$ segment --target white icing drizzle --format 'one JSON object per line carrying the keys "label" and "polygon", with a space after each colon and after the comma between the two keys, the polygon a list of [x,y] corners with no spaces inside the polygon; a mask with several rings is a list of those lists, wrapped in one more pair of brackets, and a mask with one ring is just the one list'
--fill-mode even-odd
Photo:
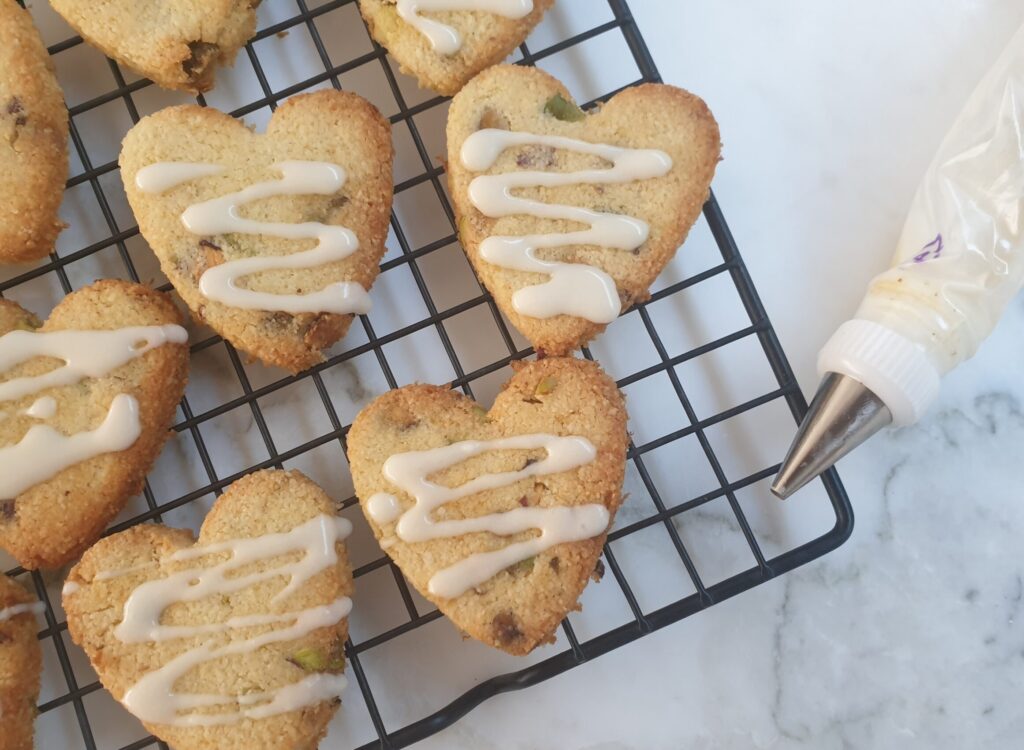
{"label": "white icing drizzle", "polygon": [[[193,601],[212,595],[237,592],[262,581],[288,575],[289,583],[272,601],[279,601],[293,592],[317,573],[337,562],[336,542],[351,533],[351,525],[346,519],[318,516],[286,532],[233,540],[181,550],[166,558],[167,563],[197,559],[216,554],[229,553],[229,559],[208,568],[190,568],[141,585],[135,589],[125,604],[123,620],[114,631],[120,640],[130,643],[165,639],[165,627],[159,624],[161,614],[171,603]],[[232,575],[235,570],[259,561],[298,551],[305,552],[300,560],[277,567],[241,576]],[[183,633],[176,630],[168,637],[179,638],[200,633]],[[127,573],[118,572],[113,575],[97,574],[96,579],[116,577]],[[129,572],[141,570],[142,566],[125,569]]]}
{"label": "white icing drizzle", "polygon": [[57,409],[57,401],[52,397],[46,396],[38,399],[27,409],[23,413],[31,418],[43,420],[52,418],[56,415]]}
{"label": "white icing drizzle", "polygon": [[19,443],[0,448],[0,498],[14,498],[39,483],[48,480],[67,468],[102,454],[126,450],[133,445],[141,433],[138,402],[131,395],[119,394],[113,399],[103,423],[94,430],[65,435],[48,425],[37,424],[30,428]]}
{"label": "white icing drizzle", "polygon": [[400,17],[428,38],[435,52],[446,56],[455,54],[463,47],[463,38],[459,31],[451,26],[422,16],[421,12],[472,11],[482,11],[512,19],[521,19],[533,12],[533,0],[397,0],[396,9]]}
{"label": "white icing drizzle", "polygon": [[[282,161],[273,166],[282,173],[282,179],[256,183],[237,192],[189,206],[182,215],[182,222],[190,233],[205,236],[230,233],[271,236],[289,240],[315,239],[319,243],[312,249],[287,255],[254,257],[231,260],[205,270],[199,281],[200,292],[207,298],[234,308],[297,313],[367,313],[371,306],[366,289],[357,282],[336,282],[316,292],[300,294],[279,294],[260,292],[240,287],[237,282],[244,277],[266,271],[307,269],[343,260],[359,249],[359,240],[349,228],[315,222],[287,223],[258,221],[242,217],[240,211],[243,206],[256,201],[284,195],[334,195],[345,185],[346,174],[342,167],[327,162],[307,161]],[[151,165],[136,173],[136,185],[145,192],[161,192],[160,186],[169,183],[181,164],[167,161]],[[217,165],[188,165],[213,167]]]}
{"label": "white icing drizzle", "polygon": [[[507,536],[535,529],[541,531],[540,535],[491,552],[474,554],[434,574],[427,585],[431,594],[453,599],[512,565],[534,556],[558,544],[593,538],[606,530],[611,515],[603,504],[547,507],[526,507],[471,518],[435,521],[430,517],[433,511],[444,504],[478,493],[507,486],[527,477],[561,473],[592,462],[596,457],[596,448],[586,438],[532,434],[488,441],[464,441],[433,449],[391,455],[383,465],[383,474],[391,482],[414,498],[414,505],[398,517],[394,535],[406,542],[417,542],[481,532]],[[428,477],[482,453],[500,450],[545,449],[547,456],[519,470],[479,476],[457,487],[447,487],[429,481]],[[381,493],[370,498],[367,504],[381,511],[398,506],[397,498]]]}
{"label": "white icing drizzle", "polygon": [[112,330],[92,331],[73,330],[42,332],[15,330],[0,337],[0,374],[34,357],[50,357],[63,360],[65,365],[37,376],[14,378],[0,383],[0,402],[17,399],[49,388],[72,385],[90,377],[103,377],[119,367],[153,349],[168,343],[184,344],[189,336],[183,327],[175,325],[132,327]]}
{"label": "white icing drizzle", "polygon": [[490,169],[505,149],[518,146],[539,145],[596,156],[612,163],[613,167],[564,173],[539,171],[515,171],[493,175],[479,175],[470,182],[469,197],[474,206],[486,216],[493,218],[522,214],[544,219],[571,221],[589,225],[587,230],[519,236],[494,236],[486,238],[480,245],[480,256],[488,262],[510,269],[549,275],[549,281],[517,290],[513,296],[514,309],[525,316],[547,318],[562,314],[583,318],[595,323],[610,323],[621,313],[621,303],[614,280],[604,271],[592,265],[542,260],[536,257],[536,250],[574,245],[588,245],[621,250],[634,250],[645,243],[649,235],[649,226],[643,221],[632,217],[559,204],[549,204],[512,195],[512,190],[519,188],[567,186],[581,184],[617,184],[666,176],[672,168],[672,158],[661,150],[624,148],[563,137],[483,128],[464,140],[460,155],[462,163],[469,171],[480,172]]}
{"label": "white icing drizzle", "polygon": [[17,604],[6,608],[0,609],[0,622],[6,621],[16,616],[29,613],[36,614],[42,614],[45,610],[45,605],[41,602],[35,602],[26,604]]}
{"label": "white icing drizzle", "polygon": [[162,193],[180,185],[202,177],[213,176],[224,172],[225,168],[219,165],[202,163],[175,162],[150,165],[139,170],[136,174],[136,185],[145,193]]}
{"label": "white icing drizzle", "polygon": [[80,584],[73,581],[66,580],[62,588],[62,598],[66,598],[71,596],[78,592],[81,588]]}
{"label": "white icing drizzle", "polygon": [[[348,683],[344,676],[325,673],[314,674],[274,691],[228,696],[209,694],[180,694],[173,691],[174,684],[192,669],[210,660],[227,656],[251,653],[268,644],[299,639],[320,628],[332,626],[348,615],[351,609],[351,601],[345,596],[329,605],[291,613],[292,625],[220,647],[203,644],[176,657],[159,669],[147,674],[127,691],[122,701],[126,708],[142,721],[180,726],[208,726],[235,723],[243,719],[258,719],[300,709],[339,696]],[[237,711],[215,714],[181,713],[192,709],[240,705]]]}
{"label": "white icing drizzle", "polygon": [[397,498],[387,493],[377,493],[369,498],[367,505],[367,511],[373,520],[377,523],[382,525],[393,522],[401,516],[402,512],[401,506]]}
{"label": "white icing drizzle", "polygon": [[[0,374],[35,357],[47,357],[63,360],[64,364],[40,375],[13,378],[0,383],[0,402],[17,399],[50,388],[72,385],[90,377],[103,377],[121,366],[155,348],[168,343],[185,344],[188,337],[184,328],[176,325],[130,327],[112,330],[84,331],[73,330],[44,332],[15,330],[0,337]],[[48,480],[70,466],[106,453],[125,450],[135,443],[141,433],[138,402],[130,395],[120,394],[113,399],[103,423],[95,429],[66,436],[48,425],[33,425],[18,443],[0,448],[0,498],[13,498],[40,482]],[[51,419],[56,413],[57,403],[53,397],[43,396],[22,413],[37,420]]]}
{"label": "white icing drizzle", "polygon": [[[286,532],[233,540],[180,550],[158,563],[186,562],[227,553],[227,558],[208,567],[190,567],[144,583],[135,588],[125,603],[122,621],[116,627],[113,634],[124,643],[146,643],[198,637],[259,626],[285,625],[262,634],[216,646],[207,641],[186,651],[158,669],[147,674],[128,690],[121,702],[142,721],[180,726],[208,726],[233,723],[246,719],[257,719],[303,708],[338,696],[347,683],[343,675],[315,674],[271,692],[240,695],[183,694],[174,691],[175,683],[191,670],[213,659],[254,652],[269,644],[301,639],[317,629],[334,625],[350,613],[352,601],[344,596],[328,604],[293,612],[256,614],[234,617],[223,622],[191,626],[164,625],[159,622],[164,611],[173,604],[233,593],[265,581],[287,576],[287,585],[270,600],[272,604],[282,600],[317,574],[338,562],[336,544],[351,533],[351,524],[345,519],[322,514]],[[301,552],[301,557],[261,571],[237,575],[238,571],[255,563]],[[97,574],[93,580],[108,580],[157,566],[155,562]],[[232,709],[221,713],[194,713],[194,709],[222,706]]]}

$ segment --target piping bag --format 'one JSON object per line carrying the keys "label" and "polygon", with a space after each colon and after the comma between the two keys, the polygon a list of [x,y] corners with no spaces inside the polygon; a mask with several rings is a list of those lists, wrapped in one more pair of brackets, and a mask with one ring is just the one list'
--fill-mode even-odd
{"label": "piping bag", "polygon": [[1024,26],[973,93],[940,148],[916,193],[890,269],[873,279],[853,319],[842,324],[820,352],[817,369],[824,378],[771,489],[781,499],[791,495],[875,433],[887,426],[905,427],[918,421],[938,395],[941,377],[976,353],[1024,282]]}

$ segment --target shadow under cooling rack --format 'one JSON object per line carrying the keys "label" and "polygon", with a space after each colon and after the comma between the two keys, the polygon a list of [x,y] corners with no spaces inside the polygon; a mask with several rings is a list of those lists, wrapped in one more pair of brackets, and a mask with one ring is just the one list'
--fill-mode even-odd
{"label": "shadow under cooling rack", "polygon": [[[353,90],[371,100],[392,122],[396,147],[395,208],[381,275],[374,289],[375,307],[321,365],[296,377],[248,363],[209,329],[191,328],[193,375],[172,436],[144,490],[110,528],[110,533],[147,520],[197,528],[213,500],[230,482],[258,468],[300,468],[326,488],[357,528],[349,545],[358,582],[347,653],[354,684],[322,748],[403,748],[454,723],[490,696],[536,684],[813,560],[844,543],[853,529],[852,510],[835,471],[785,506],[769,497],[766,486],[806,404],[713,195],[680,256],[663,272],[648,301],[629,310],[581,356],[597,359],[628,396],[632,432],[624,503],[603,554],[604,583],[585,590],[582,610],[564,620],[556,642],[518,660],[461,638],[432,605],[417,594],[377,546],[358,512],[345,459],[346,433],[357,411],[380,393],[416,380],[447,383],[488,402],[511,373],[510,363],[534,354],[478,284],[460,249],[440,161],[447,100],[420,90],[367,34],[353,0],[281,0],[260,6],[260,30],[207,98],[197,98],[260,126],[283,98],[322,86]],[[49,260],[0,279],[0,293],[38,311],[94,279],[111,276],[147,281],[172,291],[140,236],[124,196],[115,158],[123,133],[149,111],[192,99],[160,90],[124,71],[72,35],[43,3],[32,7],[68,96],[74,162],[62,213],[71,226]],[[517,63],[544,66],[592,106],[631,84],[661,80],[625,1],[562,0],[519,52]],[[10,574],[30,579],[46,608],[44,685],[37,728],[40,746],[102,748],[164,747],[112,700],[66,634],[57,580],[16,568]],[[400,691],[426,679],[437,702],[403,703]]]}

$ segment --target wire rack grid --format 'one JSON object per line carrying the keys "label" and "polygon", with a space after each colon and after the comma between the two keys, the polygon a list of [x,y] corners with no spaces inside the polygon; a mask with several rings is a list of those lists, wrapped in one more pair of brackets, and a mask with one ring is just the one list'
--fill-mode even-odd
{"label": "wire rack grid", "polygon": [[[764,491],[786,440],[807,407],[713,195],[682,256],[694,261],[668,269],[647,301],[631,309],[581,356],[598,359],[626,392],[632,412],[626,500],[602,556],[614,583],[586,589],[583,610],[566,618],[555,643],[520,661],[459,638],[377,547],[359,515],[344,457],[347,430],[358,408],[385,390],[417,379],[449,383],[486,403],[508,376],[511,362],[533,354],[469,271],[459,245],[441,161],[446,100],[419,90],[367,34],[352,0],[276,0],[262,5],[259,31],[210,96],[196,98],[259,126],[287,96],[321,86],[356,89],[391,118],[398,154],[389,251],[374,293],[376,307],[319,366],[294,377],[246,362],[208,328],[192,327],[193,376],[169,443],[143,491],[110,528],[110,534],[146,520],[197,527],[213,499],[238,477],[260,468],[302,468],[331,492],[357,528],[350,545],[358,585],[347,653],[355,683],[324,744],[330,748],[401,748],[448,727],[490,696],[538,683],[795,568],[841,545],[852,531],[852,511],[834,471],[785,514]],[[68,98],[73,155],[63,214],[71,225],[48,260],[28,270],[0,270],[0,294],[39,311],[95,278],[114,275],[171,289],[142,240],[123,196],[115,155],[123,132],[147,112],[187,99],[160,90],[91,50],[41,3],[30,8],[42,30]],[[147,733],[104,692],[83,655],[69,642],[59,596],[62,577],[7,567],[9,574],[29,581],[46,607],[43,641],[45,667],[37,734],[40,747],[122,748],[167,747]],[[563,0],[516,57],[519,64],[539,64],[591,95],[588,108],[637,83],[661,80],[625,0]],[[734,312],[686,331],[686,320],[700,319],[700,294],[734,297]],[[432,701],[404,702],[401,691],[419,675],[433,683]],[[602,61],[617,74],[611,83],[593,76]],[[794,512],[814,521],[792,534]],[[680,424],[665,423],[664,413],[674,411]]]}

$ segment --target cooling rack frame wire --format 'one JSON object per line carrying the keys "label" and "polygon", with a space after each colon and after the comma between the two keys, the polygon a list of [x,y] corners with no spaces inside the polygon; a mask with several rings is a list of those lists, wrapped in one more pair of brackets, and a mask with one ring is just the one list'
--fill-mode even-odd
{"label": "cooling rack frame wire", "polygon": [[[837,474],[831,469],[821,479],[836,520],[830,531],[774,557],[766,558],[736,496],[739,491],[774,475],[777,465],[730,482],[705,430],[769,402],[782,398],[797,422],[808,408],[713,193],[703,210],[723,262],[653,293],[652,299],[634,308],[657,351],[659,362],[618,381],[622,388],[657,373],[666,375],[690,425],[642,445],[630,444],[629,455],[652,499],[657,513],[611,531],[603,558],[632,613],[633,621],[581,641],[567,618],[561,626],[568,648],[524,669],[492,677],[460,695],[434,714],[389,732],[360,660],[363,654],[442,616],[436,609],[421,615],[402,575],[385,555],[356,569],[356,577],[389,567],[409,618],[407,622],[359,643],[345,644],[352,675],[362,695],[378,738],[357,750],[402,748],[447,728],[491,696],[534,685],[820,557],[843,543],[853,530],[852,508]],[[428,184],[443,207],[452,232],[421,247],[413,247],[395,213],[390,224],[402,254],[382,263],[382,271],[407,264],[429,314],[422,319],[378,337],[366,315],[358,319],[368,340],[305,372],[253,388],[239,355],[229,345],[225,347],[243,393],[197,415],[185,397],[180,406],[183,417],[172,429],[191,435],[208,483],[168,502],[158,503],[148,482],[143,493],[147,510],[112,528],[108,534],[143,521],[160,521],[162,514],[212,493],[219,494],[238,477],[257,469],[275,467],[323,445],[338,442],[344,451],[348,427],[338,415],[321,373],[360,355],[373,353],[390,388],[399,386],[383,347],[424,329],[435,330],[456,376],[452,384],[472,397],[472,382],[534,352],[518,347],[489,295],[482,288],[479,295],[439,312],[416,261],[457,241],[455,216],[442,184],[444,170],[429,153],[412,117],[445,102],[441,96],[408,106],[386,52],[374,42],[370,53],[333,65],[314,19],[356,0],[330,0],[310,9],[305,0],[295,0],[299,14],[260,30],[245,49],[264,96],[231,112],[240,118],[320,83],[342,88],[340,76],[364,64],[379,61],[399,109],[390,122],[406,122],[425,171],[395,185],[395,193]],[[130,279],[140,281],[126,243],[139,229],[120,227],[99,179],[117,170],[117,161],[94,165],[74,117],[121,98],[133,122],[141,118],[131,95],[152,84],[145,80],[127,82],[116,62],[107,61],[118,88],[70,107],[70,135],[83,170],[68,181],[67,188],[90,185],[110,236],[0,282],[0,295],[37,277],[54,272],[65,295],[73,290],[65,266],[114,246]],[[778,385],[777,389],[703,419],[698,416],[674,367],[751,335],[756,337]],[[669,355],[647,307],[686,289],[724,274],[730,278],[752,324],[681,354]],[[609,543],[655,525],[664,526],[696,592],[652,611],[644,611]],[[706,587],[672,520],[684,512],[724,497],[757,564],[753,567]],[[305,378],[313,383],[332,425],[327,433],[288,450],[278,450],[258,400]],[[666,502],[644,465],[644,454],[688,436],[695,436],[718,481],[718,488],[682,502]],[[228,476],[220,476],[198,426],[241,406],[248,406],[269,458]],[[273,92],[256,51],[256,42],[298,26],[307,28],[324,67],[324,72]],[[98,682],[79,686],[62,634],[68,626],[59,620],[42,575],[34,571],[30,577],[45,608],[45,627],[39,639],[51,638],[69,692],[39,706],[42,714],[72,703],[86,749],[97,750],[83,698],[102,688]],[[642,77],[629,85],[662,80],[625,0],[607,0],[613,19],[534,52],[523,44],[521,64],[531,64],[607,32],[620,31]],[[483,304],[488,307],[509,355],[467,373],[443,324],[454,316]],[[52,56],[83,43],[75,36],[50,47]],[[222,339],[214,336],[192,343],[193,354],[219,344]],[[165,745],[151,736],[126,745],[121,750]],[[589,108],[618,92],[613,91],[584,106]],[[344,509],[358,502],[352,496],[340,504]],[[17,567],[8,574],[21,576],[25,571]]]}

